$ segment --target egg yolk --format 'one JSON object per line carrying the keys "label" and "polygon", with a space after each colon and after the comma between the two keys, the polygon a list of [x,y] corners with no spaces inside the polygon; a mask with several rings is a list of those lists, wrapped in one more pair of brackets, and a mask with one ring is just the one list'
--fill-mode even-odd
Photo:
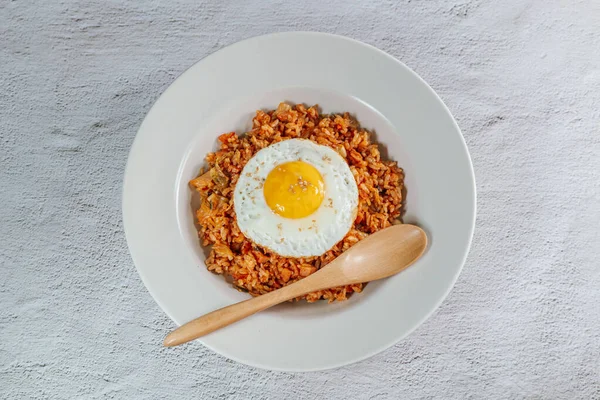
{"label": "egg yolk", "polygon": [[302,161],[294,161],[281,164],[275,167],[268,175],[264,183],[264,195],[267,205],[277,214],[286,218],[296,219],[305,217],[310,215],[317,210],[323,201],[324,193],[324,181],[319,171],[311,165]]}

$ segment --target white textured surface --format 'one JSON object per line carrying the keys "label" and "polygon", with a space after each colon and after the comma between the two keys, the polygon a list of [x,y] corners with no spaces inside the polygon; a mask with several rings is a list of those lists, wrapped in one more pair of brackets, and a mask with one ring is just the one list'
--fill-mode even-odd
{"label": "white textured surface", "polygon": [[[600,31],[600,4],[596,1],[513,0],[498,2],[480,0],[355,2],[211,1],[149,1],[33,2],[1,0],[0,11],[0,398],[211,398],[510,399],[600,399]],[[456,287],[437,313],[407,339],[379,355],[355,365],[321,373],[291,374],[257,370],[225,359],[196,344],[174,349],[160,348],[161,337],[173,327],[143,287],[129,257],[123,235],[120,209],[121,181],[129,147],[143,117],[159,94],[192,63],[221,47],[252,35],[289,30],[318,30],[346,35],[374,45],[403,60],[433,86],[450,107],[463,131],[473,159],[478,183],[478,221],[470,257]]]}

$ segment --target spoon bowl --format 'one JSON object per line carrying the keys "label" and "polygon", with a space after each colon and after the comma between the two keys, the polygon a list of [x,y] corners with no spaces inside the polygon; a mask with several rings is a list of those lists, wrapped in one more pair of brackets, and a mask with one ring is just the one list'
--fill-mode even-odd
{"label": "spoon bowl", "polygon": [[407,224],[400,224],[382,230],[371,235],[354,245],[326,266],[309,276],[285,287],[251,299],[216,310],[187,323],[170,333],[165,339],[163,344],[168,347],[182,344],[195,339],[280,303],[299,297],[308,293],[333,287],[367,282],[389,277],[402,271],[415,262],[424,252],[427,246],[427,236],[421,228]]}

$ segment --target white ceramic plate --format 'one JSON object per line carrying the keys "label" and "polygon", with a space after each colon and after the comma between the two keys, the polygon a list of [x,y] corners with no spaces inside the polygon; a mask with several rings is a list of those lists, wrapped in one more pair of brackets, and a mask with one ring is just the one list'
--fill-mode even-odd
{"label": "white ceramic plate", "polygon": [[204,345],[229,358],[261,368],[292,371],[320,370],[340,366],[366,358],[389,347],[413,331],[438,307],[455,282],[465,261],[474,229],[475,213],[475,181],[469,154],[457,124],[441,100],[419,76],[391,56],[373,47],[347,38],[321,33],[283,33],[252,38],[227,47],[198,62],[178,78],[155,103],[142,124],[132,147],[125,174],[123,198],[123,214],[126,236],[135,265],[146,286],[158,304],[179,325],[210,311],[246,299],[249,295],[235,291],[222,278],[207,271],[203,263],[205,256],[197,241],[187,183],[197,172],[206,153],[215,149],[217,135],[234,130],[240,133],[250,129],[252,116],[258,108],[275,108],[280,101],[318,103],[324,112],[351,111],[363,126],[374,131],[378,140],[405,171],[407,192],[405,222],[417,224],[425,229],[430,239],[430,247],[421,260],[400,275],[367,285],[363,293],[352,296],[349,301],[330,304],[324,302],[283,304],[202,338]]}

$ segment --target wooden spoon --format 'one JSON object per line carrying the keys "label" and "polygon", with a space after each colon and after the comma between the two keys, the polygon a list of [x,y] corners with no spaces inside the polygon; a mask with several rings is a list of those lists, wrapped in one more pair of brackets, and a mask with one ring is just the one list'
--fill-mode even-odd
{"label": "wooden spoon", "polygon": [[404,270],[421,256],[427,247],[427,236],[418,226],[404,224],[399,224],[382,230],[369,236],[356,244],[323,268],[303,279],[282,288],[254,298],[216,310],[183,325],[168,335],[164,341],[164,346],[175,346],[195,339],[238,321],[251,315],[288,300],[316,291],[334,287],[367,282],[388,277]]}

